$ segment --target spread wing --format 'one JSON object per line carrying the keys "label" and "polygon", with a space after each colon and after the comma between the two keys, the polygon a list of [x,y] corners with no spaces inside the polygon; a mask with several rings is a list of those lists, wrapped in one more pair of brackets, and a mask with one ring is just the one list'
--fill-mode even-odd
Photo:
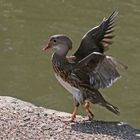
{"label": "spread wing", "polygon": [[77,59],[77,61],[78,61],[89,55],[90,53],[94,52],[98,52],[102,53],[106,50],[107,50],[110,44],[112,44],[112,38],[114,37],[112,33],[114,30],[115,24],[114,26],[115,20],[115,19],[118,13],[117,11],[113,11],[111,15],[106,19],[103,19],[103,20],[99,26],[93,28],[85,34],[81,41],[80,46],[77,51],[76,51],[74,55]]}
{"label": "spread wing", "polygon": [[118,13],[117,11],[113,11],[111,15],[106,19],[104,19],[100,25],[96,27],[95,27],[86,33],[82,39],[80,46],[76,52],[75,53],[73,57],[75,60],[76,64],[71,74],[73,76],[70,76],[80,84],[78,85],[85,86],[90,86],[90,88],[98,89],[108,87],[112,85],[116,80],[120,78],[120,75],[117,68],[120,67],[125,69],[128,67],[127,66],[119,62],[119,61],[112,57],[104,55],[104,51],[106,51],[110,44],[112,44],[113,33],[115,25],[114,26],[115,20],[115,19]]}
{"label": "spread wing", "polygon": [[76,77],[73,77],[76,79],[77,77],[79,84],[89,86],[95,89],[98,89],[108,87],[112,85],[116,80],[120,78],[120,75],[117,69],[119,67],[126,69],[127,67],[114,58],[109,56],[105,56],[105,55],[101,53],[94,52],[92,53],[77,63],[72,74]]}

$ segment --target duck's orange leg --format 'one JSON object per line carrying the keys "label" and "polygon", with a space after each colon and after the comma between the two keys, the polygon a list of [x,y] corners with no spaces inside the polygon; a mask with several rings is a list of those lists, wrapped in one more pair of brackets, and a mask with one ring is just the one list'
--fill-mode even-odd
{"label": "duck's orange leg", "polygon": [[70,119],[61,120],[64,122],[68,123],[69,122],[73,122],[76,117],[78,109],[78,106],[76,106],[75,105],[74,110]]}
{"label": "duck's orange leg", "polygon": [[90,102],[86,101],[84,105],[84,107],[86,111],[88,114],[89,120],[93,120],[94,116],[93,112],[92,111],[90,106]]}

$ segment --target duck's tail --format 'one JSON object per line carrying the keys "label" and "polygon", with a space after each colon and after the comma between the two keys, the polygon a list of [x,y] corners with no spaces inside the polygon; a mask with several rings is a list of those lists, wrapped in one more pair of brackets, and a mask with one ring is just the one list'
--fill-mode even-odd
{"label": "duck's tail", "polygon": [[106,108],[110,111],[117,115],[121,114],[120,113],[118,108],[106,101],[99,91],[94,89],[87,85],[82,85],[81,83],[81,87],[83,91],[83,96],[84,94],[85,99],[89,100],[90,102],[94,104],[98,104]]}
{"label": "duck's tail", "polygon": [[118,108],[106,101],[104,105],[103,106],[105,107],[110,111],[117,115],[121,114],[120,113]]}

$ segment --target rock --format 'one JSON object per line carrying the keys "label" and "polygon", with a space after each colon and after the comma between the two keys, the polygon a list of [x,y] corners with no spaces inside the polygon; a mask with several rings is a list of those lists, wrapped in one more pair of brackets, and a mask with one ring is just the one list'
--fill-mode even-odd
{"label": "rock", "polygon": [[70,117],[70,113],[61,112],[49,109],[46,109],[42,107],[37,107],[30,103],[25,102],[11,97],[0,96],[0,139],[5,140],[50,140],[48,139],[55,140],[79,140],[83,139],[94,140],[140,140],[140,129],[135,129],[131,127],[131,126],[125,123],[121,122],[116,122],[96,121],[96,120],[92,122],[88,121],[84,121],[84,117],[78,116],[77,122],[69,123],[71,124],[66,124],[61,121],[64,117]]}

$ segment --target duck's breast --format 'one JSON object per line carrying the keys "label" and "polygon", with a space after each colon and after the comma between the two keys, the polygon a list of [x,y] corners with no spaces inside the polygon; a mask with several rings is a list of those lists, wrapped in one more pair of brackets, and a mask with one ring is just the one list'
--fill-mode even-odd
{"label": "duck's breast", "polygon": [[67,82],[62,79],[59,75],[55,74],[56,79],[57,79],[62,86],[71,93],[76,100],[80,103],[83,99],[82,95],[79,89],[73,86],[72,86]]}

